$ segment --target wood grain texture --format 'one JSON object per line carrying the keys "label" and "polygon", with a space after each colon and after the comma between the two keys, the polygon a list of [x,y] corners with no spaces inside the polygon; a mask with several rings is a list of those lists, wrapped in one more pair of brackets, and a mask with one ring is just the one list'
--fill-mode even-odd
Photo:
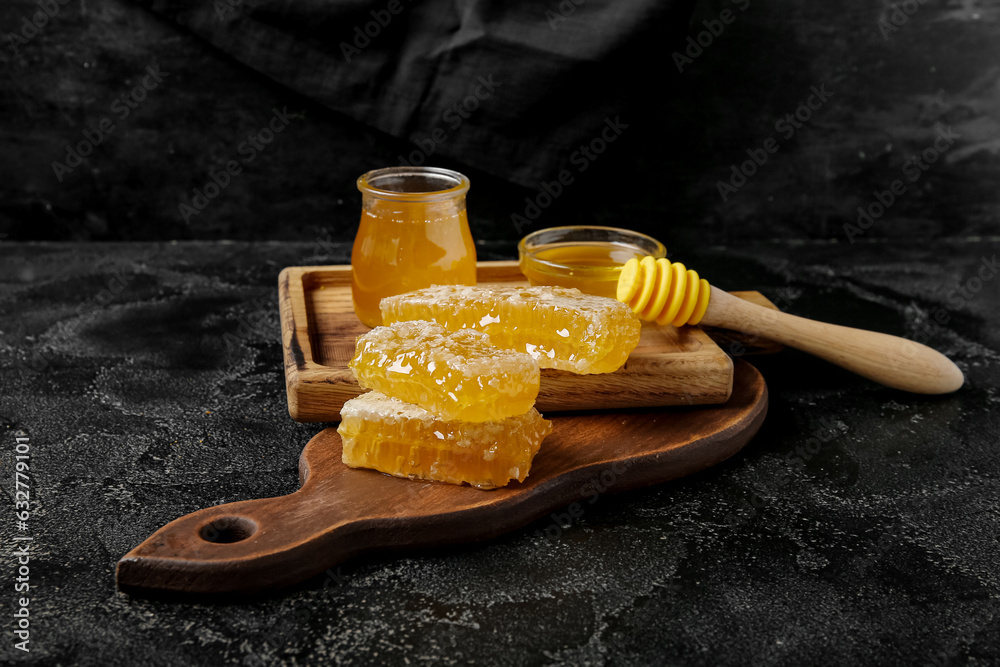
{"label": "wood grain texture", "polygon": [[553,417],[553,432],[543,443],[526,481],[488,492],[465,486],[399,479],[371,470],[348,469],[341,461],[341,440],[333,427],[324,430],[310,440],[300,456],[300,490],[286,496],[218,505],[178,518],[157,531],[119,561],[117,569],[117,585],[125,592],[224,593],[254,593],[288,586],[319,573],[347,559],[367,552],[432,546],[486,539],[500,535],[576,501],[586,506],[602,495],[668,481],[708,468],[736,454],[756,434],[767,412],[767,388],[761,375],[746,362],[737,361],[731,398],[720,406],[617,411]]}
{"label": "wood grain texture", "polygon": [[761,307],[712,287],[710,302],[702,322],[715,326],[729,327],[743,331],[757,331],[763,336],[817,356],[862,376],[893,388],[916,393],[939,394],[956,391],[965,383],[962,371],[944,355],[915,341],[891,335],[820,322]]}
{"label": "wood grain texture", "polygon": [[[785,346],[779,342],[766,338],[755,329],[735,330],[719,327],[711,327],[702,322],[697,327],[704,331],[723,351],[733,357],[748,355],[773,354],[781,351]],[[729,291],[731,295],[759,306],[773,310],[779,310],[777,306],[761,293],[757,291]]]}
{"label": "wood grain texture", "polygon": [[[290,416],[300,422],[339,421],[341,406],[348,400],[363,392],[346,365],[353,356],[356,337],[370,330],[353,315],[349,265],[318,267],[287,267],[279,275],[279,295],[287,395]],[[644,323],[639,344],[622,368],[611,374],[581,375],[544,368],[536,407],[544,413],[594,409],[716,404],[726,401],[732,388],[732,360],[698,327],[673,328]],[[527,284],[515,261],[479,262],[478,283]],[[773,308],[758,292],[741,293]],[[774,347],[756,341],[759,351],[774,351]]]}

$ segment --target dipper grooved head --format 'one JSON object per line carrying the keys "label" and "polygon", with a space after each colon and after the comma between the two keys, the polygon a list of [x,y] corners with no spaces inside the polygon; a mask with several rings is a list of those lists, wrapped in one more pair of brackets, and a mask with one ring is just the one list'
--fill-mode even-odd
{"label": "dipper grooved head", "polygon": [[707,281],[699,278],[697,272],[687,269],[682,263],[672,263],[665,258],[658,259],[648,256],[641,259],[631,258],[621,269],[616,295],[617,299],[630,307],[641,320],[654,321],[662,325],[670,323],[677,327],[686,324],[694,325],[701,321],[709,304],[710,287]]}

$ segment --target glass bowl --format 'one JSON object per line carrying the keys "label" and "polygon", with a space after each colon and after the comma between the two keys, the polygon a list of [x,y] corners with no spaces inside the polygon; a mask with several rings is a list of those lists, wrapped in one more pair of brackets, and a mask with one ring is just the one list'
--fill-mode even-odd
{"label": "glass bowl", "polygon": [[596,226],[564,226],[539,230],[522,238],[518,245],[520,269],[532,285],[551,285],[577,288],[586,293],[615,298],[618,279],[622,265],[631,258],[651,255],[655,258],[666,257],[666,248],[661,242],[647,235],[624,229]]}

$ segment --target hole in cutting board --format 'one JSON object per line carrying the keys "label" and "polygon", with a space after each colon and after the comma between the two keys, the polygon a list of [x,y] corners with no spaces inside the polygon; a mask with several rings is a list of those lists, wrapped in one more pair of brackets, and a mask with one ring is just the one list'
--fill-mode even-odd
{"label": "hole in cutting board", "polygon": [[199,534],[202,539],[208,542],[225,544],[238,542],[249,538],[256,532],[258,527],[255,521],[246,517],[234,516],[223,516],[215,519],[201,528]]}

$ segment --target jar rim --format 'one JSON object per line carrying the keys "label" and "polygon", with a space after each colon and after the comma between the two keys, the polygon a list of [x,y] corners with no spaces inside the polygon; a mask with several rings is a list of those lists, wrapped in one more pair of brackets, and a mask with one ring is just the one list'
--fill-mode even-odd
{"label": "jar rim", "polygon": [[[432,202],[443,201],[463,195],[470,189],[470,182],[468,177],[456,171],[437,167],[399,166],[382,168],[368,171],[357,179],[357,187],[364,194],[387,200],[418,202]],[[399,182],[408,179],[428,183],[439,182],[441,186],[434,189],[423,189],[413,190],[399,189]]]}

